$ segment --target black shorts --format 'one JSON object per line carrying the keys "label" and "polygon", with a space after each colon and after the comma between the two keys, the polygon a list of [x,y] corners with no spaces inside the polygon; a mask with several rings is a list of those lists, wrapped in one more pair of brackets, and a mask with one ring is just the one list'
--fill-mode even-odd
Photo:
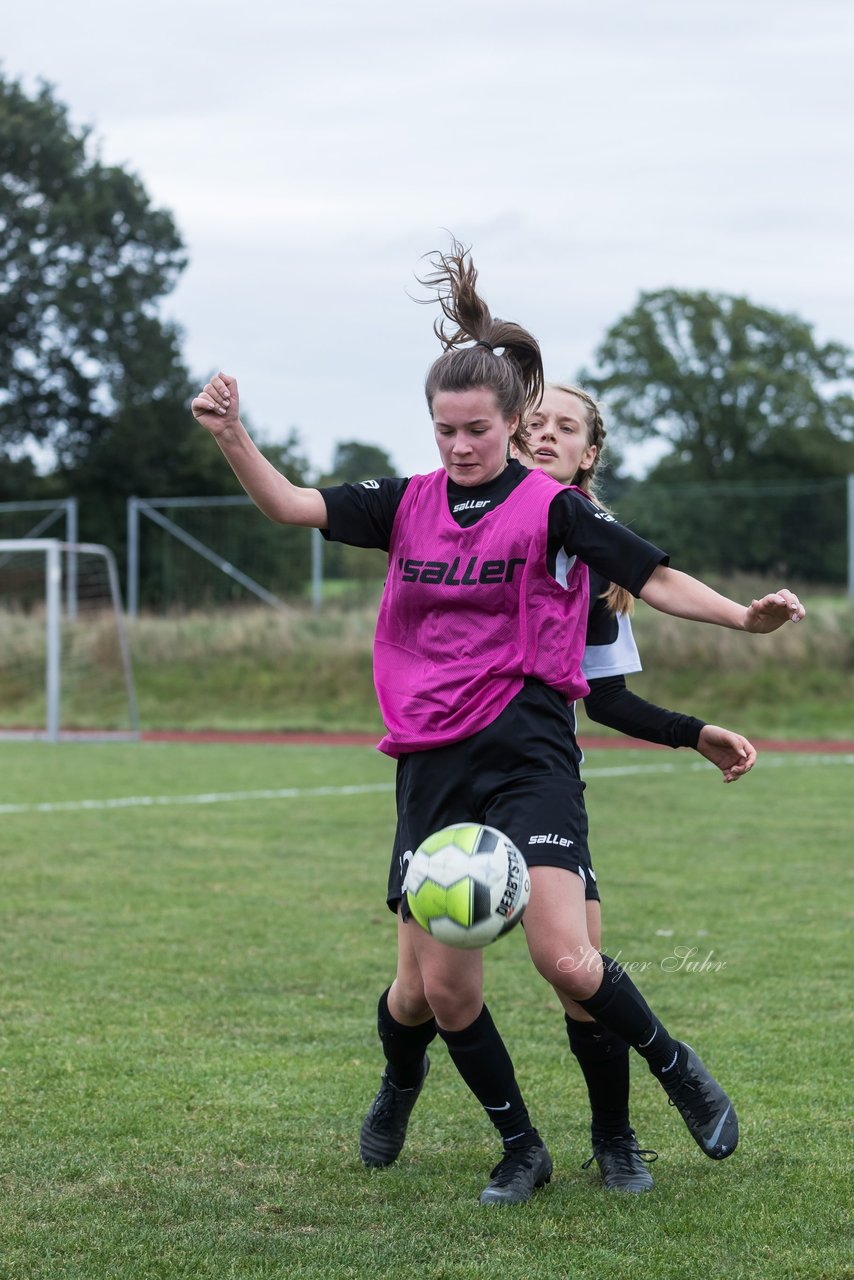
{"label": "black shorts", "polygon": [[588,848],[588,825],[579,770],[580,754],[576,745],[574,710],[557,691],[531,679],[494,722],[476,734],[450,746],[406,754],[399,758],[396,781],[397,825],[388,882],[387,903],[395,912],[402,897],[403,878],[412,853],[426,837],[450,824],[469,821],[490,825],[508,835],[520,850],[529,866],[555,866],[578,872],[584,882],[587,900],[600,900]]}

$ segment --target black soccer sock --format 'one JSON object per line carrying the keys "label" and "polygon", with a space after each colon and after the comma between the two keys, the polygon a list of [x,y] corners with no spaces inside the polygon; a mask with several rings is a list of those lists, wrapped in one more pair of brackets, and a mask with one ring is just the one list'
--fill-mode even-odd
{"label": "black soccer sock", "polygon": [[484,1108],[488,1117],[501,1136],[505,1147],[521,1146],[540,1141],[539,1136],[533,1127],[515,1077],[512,1061],[485,1004],[478,1016],[465,1030],[448,1031],[438,1027],[439,1034],[446,1042],[451,1059],[465,1082]]}
{"label": "black soccer sock", "polygon": [[422,1064],[427,1047],[436,1036],[437,1030],[435,1019],[431,1017],[425,1022],[412,1027],[399,1023],[391,1014],[388,1008],[388,988],[381,996],[378,1003],[378,1031],[387,1063],[386,1073],[390,1082],[396,1087],[402,1089],[414,1088],[421,1080],[423,1072]]}
{"label": "black soccer sock", "polygon": [[617,962],[602,954],[604,970],[601,986],[593,996],[576,1002],[596,1020],[622,1038],[646,1060],[651,1071],[658,1077],[669,1076],[680,1065],[680,1045],[668,1033],[660,1021],[653,1013],[628,975]]}
{"label": "black soccer sock", "polygon": [[599,1023],[574,1020],[566,1013],[565,1020],[570,1049],[578,1061],[585,1080],[591,1106],[591,1135],[594,1142],[607,1138],[624,1136],[629,1130],[629,1091],[630,1087],[629,1046],[626,1041]]}

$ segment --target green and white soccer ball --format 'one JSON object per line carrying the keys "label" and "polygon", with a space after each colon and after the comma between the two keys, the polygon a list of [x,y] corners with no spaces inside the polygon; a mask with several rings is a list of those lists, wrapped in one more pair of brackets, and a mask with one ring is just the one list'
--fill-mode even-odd
{"label": "green and white soccer ball", "polygon": [[523,856],[510,839],[495,828],[474,823],[458,823],[445,828],[426,839],[414,853],[404,880],[404,888],[410,912],[419,925],[442,942],[461,948],[479,948],[493,942],[519,922],[530,896],[530,876]]}

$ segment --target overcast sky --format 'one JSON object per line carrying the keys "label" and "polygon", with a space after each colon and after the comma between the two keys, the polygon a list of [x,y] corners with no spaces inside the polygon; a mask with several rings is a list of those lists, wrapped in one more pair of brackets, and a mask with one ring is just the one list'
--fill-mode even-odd
{"label": "overcast sky", "polygon": [[528,326],[542,343],[547,376],[568,377],[589,360],[608,326],[633,305],[639,291],[672,286],[736,293],[814,322],[818,335],[854,345],[854,77],[854,4],[849,0],[319,0],[167,0],[129,7],[112,0],[32,0],[3,14],[3,72],[32,88],[40,76],[52,83],[76,126],[92,125],[104,159],[138,172],[155,203],[172,211],[189,251],[190,265],[164,309],[184,327],[187,364],[203,381],[216,366],[239,376],[243,408],[258,432],[274,439],[296,426],[315,468],[329,467],[335,440],[360,439],[385,447],[402,473],[431,470],[438,462],[422,392],[424,371],[440,349],[431,331],[433,312],[410,301],[420,254],[447,243],[446,227],[472,246],[484,294],[495,313]]}

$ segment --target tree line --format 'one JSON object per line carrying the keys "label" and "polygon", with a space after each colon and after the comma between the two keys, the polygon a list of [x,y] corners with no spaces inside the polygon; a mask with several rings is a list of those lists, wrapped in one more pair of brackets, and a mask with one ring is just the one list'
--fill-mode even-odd
{"label": "tree line", "polygon": [[[75,130],[51,87],[43,83],[34,93],[0,75],[0,502],[77,496],[81,509],[81,537],[124,551],[126,497],[222,494],[238,487],[187,413],[196,382],[182,356],[180,330],[160,316],[160,303],[176,285],[188,256],[171,213],[154,207],[140,179],[120,166],[103,164],[89,129]],[[729,294],[664,289],[640,294],[634,308],[611,326],[577,380],[603,399],[613,439],[659,441],[666,451],[642,483],[630,480],[612,462],[605,495],[621,517],[664,546],[679,545],[681,565],[692,570],[775,569],[825,581],[845,580],[845,477],[854,471],[854,353],[839,342],[819,342],[809,322]],[[312,476],[296,432],[264,451],[299,483],[358,480],[395,471],[384,449],[357,441],[339,442],[330,474]]]}

